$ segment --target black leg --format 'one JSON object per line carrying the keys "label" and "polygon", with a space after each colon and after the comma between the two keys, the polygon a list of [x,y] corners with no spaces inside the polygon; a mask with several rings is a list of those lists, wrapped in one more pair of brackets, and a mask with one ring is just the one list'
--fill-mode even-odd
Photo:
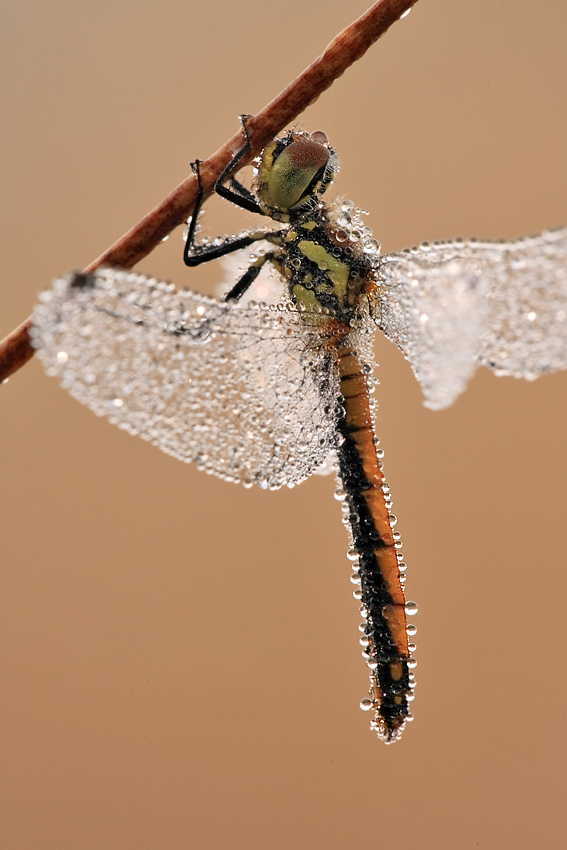
{"label": "black leg", "polygon": [[262,256],[251,265],[244,274],[223,298],[225,302],[237,300],[246,292],[258,276],[264,264],[274,256],[273,251]]}
{"label": "black leg", "polygon": [[[249,152],[251,147],[248,133],[246,125],[247,115],[241,115],[240,118],[245,136],[245,143],[236,153],[218,178],[215,184],[215,191],[222,197],[248,211],[263,214],[262,209],[252,194],[242,187],[240,183],[231,177],[232,173],[237,171],[240,160]],[[230,178],[232,189],[223,184]],[[240,189],[245,190],[240,194]]]}
{"label": "black leg", "polygon": [[198,187],[197,196],[189,225],[184,251],[184,262],[188,265],[193,264],[187,261],[194,255],[195,241],[195,236],[198,217],[203,201],[203,190],[200,175],[200,161],[198,159],[191,163],[191,169],[196,176]]}
{"label": "black leg", "polygon": [[234,177],[230,177],[230,183],[231,187],[235,193],[242,197],[246,199],[251,203],[255,203],[256,201],[255,195]]}
{"label": "black leg", "polygon": [[191,166],[197,178],[198,184],[198,191],[195,206],[188,230],[183,257],[185,264],[191,267],[213,260],[232,252],[248,246],[262,237],[256,234],[230,238],[219,245],[213,245],[199,246],[195,244],[196,224],[203,201],[203,192],[200,174],[200,161],[196,160]]}
{"label": "black leg", "polygon": [[185,247],[183,259],[186,265],[192,267],[217,259],[223,256],[246,247],[257,241],[265,238],[265,233],[256,234],[229,238],[220,245],[189,246],[187,241]]}
{"label": "black leg", "polygon": [[[183,256],[185,264],[191,267],[210,261],[249,246],[255,242],[266,239],[277,242],[283,232],[277,231],[269,233],[258,231],[226,238],[202,245],[197,245],[195,241],[198,216],[203,203],[203,190],[200,172],[200,161],[196,160],[190,164],[198,182],[198,190],[194,210],[189,225]],[[250,142],[245,120],[250,116],[240,116],[245,136],[245,142],[219,176],[215,184],[215,191],[228,200],[246,210],[262,214],[263,212],[254,195],[231,174],[236,171],[241,160],[250,149]],[[224,300],[232,300],[240,298],[256,278],[263,264],[274,255],[270,253],[256,261],[230,291]],[[230,181],[230,188],[224,185],[226,181]]]}

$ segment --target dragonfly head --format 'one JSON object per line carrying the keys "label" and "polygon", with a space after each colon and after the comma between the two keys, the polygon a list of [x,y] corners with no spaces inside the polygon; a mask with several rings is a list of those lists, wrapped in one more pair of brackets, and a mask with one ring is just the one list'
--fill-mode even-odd
{"label": "dragonfly head", "polygon": [[326,135],[321,130],[312,134],[291,132],[266,145],[261,155],[256,182],[256,192],[268,215],[274,218],[286,220],[290,214],[303,212],[318,204],[318,200],[331,182],[338,167],[337,157],[333,149],[328,143]]}

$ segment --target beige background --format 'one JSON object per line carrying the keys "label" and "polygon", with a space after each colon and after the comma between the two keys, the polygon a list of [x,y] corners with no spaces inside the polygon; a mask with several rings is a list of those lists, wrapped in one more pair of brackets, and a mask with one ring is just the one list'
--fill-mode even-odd
{"label": "beige background", "polygon": [[[566,745],[565,515],[567,374],[529,384],[480,372],[453,408],[437,414],[425,410],[409,367],[392,345],[377,341],[381,377],[379,427],[409,568],[408,595],[419,602],[416,718],[401,743],[389,748],[374,739],[358,706],[367,689],[340,513],[330,480],[316,477],[292,492],[250,492],[199,473],[101,421],[71,399],[33,361],[1,390],[2,572],[2,850],[181,850],[185,848],[375,848],[522,850],[564,848]],[[190,158],[206,156],[236,130],[238,112],[256,112],[368,3],[335,1],[239,2],[4,0],[1,13],[2,191],[0,334],[28,315],[39,293],[56,274],[88,263],[185,176]],[[325,129],[342,157],[339,189],[371,212],[369,221],[387,251],[424,239],[469,235],[510,237],[567,222],[566,139],[567,4],[562,0],[424,0],[302,117],[305,129]],[[220,270],[191,271],[182,266],[180,230],[141,267],[195,288],[213,287]],[[206,222],[213,234],[253,220],[214,203]]]}

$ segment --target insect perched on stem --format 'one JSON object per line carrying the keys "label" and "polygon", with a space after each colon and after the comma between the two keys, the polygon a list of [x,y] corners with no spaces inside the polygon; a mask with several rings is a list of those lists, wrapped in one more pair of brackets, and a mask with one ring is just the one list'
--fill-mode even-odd
{"label": "insect perched on stem", "polygon": [[[246,210],[271,218],[278,225],[196,244],[195,236],[202,191],[190,223],[183,257],[190,267],[257,244],[265,246],[221,301],[117,269],[101,269],[90,275],[72,274],[56,282],[35,312],[33,340],[46,367],[74,396],[129,431],[140,435],[174,456],[231,481],[271,488],[295,485],[322,466],[331,454],[351,543],[348,556],[354,564],[355,597],[361,602],[361,643],[370,674],[370,691],[360,706],[373,712],[371,725],[387,743],[398,738],[407,720],[414,687],[413,628],[406,619],[417,607],[404,599],[405,566],[373,425],[372,339],[376,324],[400,347],[412,364],[431,408],[450,405],[480,362],[499,373],[530,378],[567,366],[567,229],[513,242],[449,241],[380,257],[379,247],[352,201],[322,201],[337,168],[337,158],[324,133],[289,132],[267,145],[256,163],[252,191],[233,177],[249,147],[247,141],[217,179],[216,192]],[[244,296],[268,264],[277,272],[282,294],[277,304],[245,302]]]}

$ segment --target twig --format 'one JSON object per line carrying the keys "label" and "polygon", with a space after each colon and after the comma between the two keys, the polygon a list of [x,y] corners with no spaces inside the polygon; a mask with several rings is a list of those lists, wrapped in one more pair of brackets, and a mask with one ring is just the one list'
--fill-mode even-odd
{"label": "twig", "polygon": [[[252,149],[242,161],[242,167],[248,164],[274,136],[295,119],[381,36],[397,20],[415,4],[418,0],[378,0],[361,16],[334,38],[322,55],[261,111],[246,122]],[[193,211],[196,197],[196,178],[192,174],[169,194],[164,200],[107,250],[87,266],[85,271],[91,271],[103,265],[131,268],[153,250],[174,228],[183,223]],[[0,343],[0,383],[26,363],[35,354],[28,337],[32,321],[31,316]],[[205,198],[213,192],[215,181],[244,140],[241,130],[210,157],[201,162],[200,171]]]}

